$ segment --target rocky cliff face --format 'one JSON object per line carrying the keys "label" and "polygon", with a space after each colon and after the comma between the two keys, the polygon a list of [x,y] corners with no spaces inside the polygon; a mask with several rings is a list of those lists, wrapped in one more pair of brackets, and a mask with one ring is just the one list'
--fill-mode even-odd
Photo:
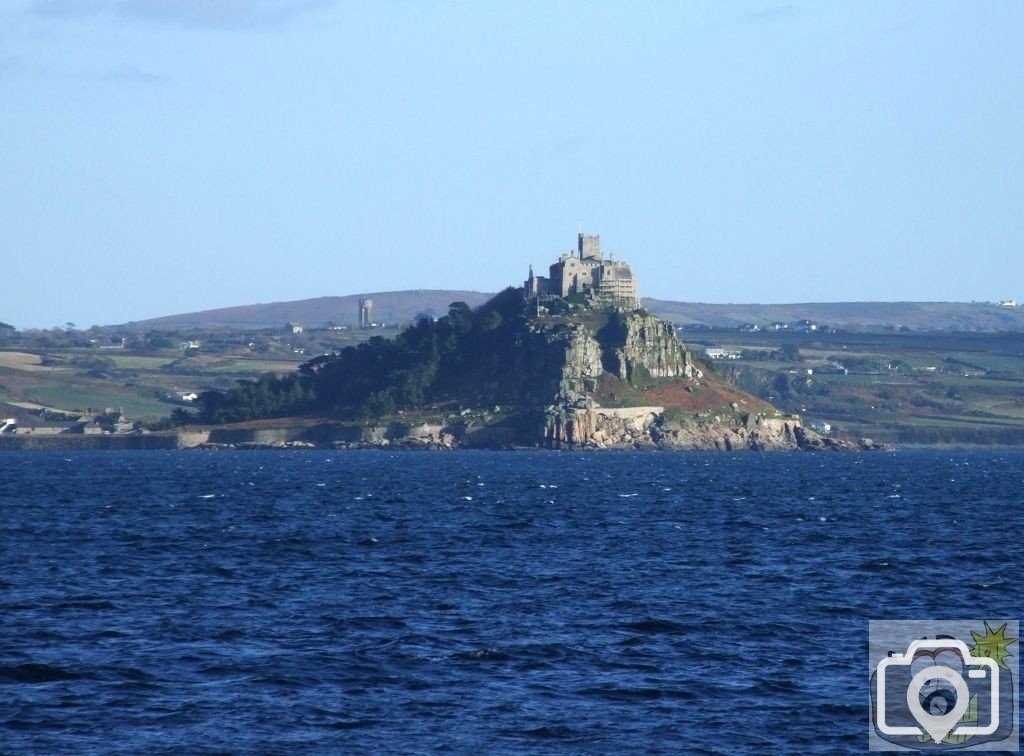
{"label": "rocky cliff face", "polygon": [[644,447],[655,448],[657,445],[651,435],[651,430],[658,422],[664,408],[659,407],[601,408],[596,407],[582,408],[552,406],[546,411],[541,435],[544,446],[548,448],[609,448]]}
{"label": "rocky cliff face", "polygon": [[580,323],[565,323],[549,324],[542,321],[529,321],[509,353],[495,356],[496,364],[493,369],[502,388],[500,397],[502,401],[525,406],[542,406],[558,401],[570,401],[593,390],[603,371],[601,346],[592,332]]}
{"label": "rocky cliff face", "polygon": [[546,448],[703,450],[724,451],[774,451],[795,450],[826,451],[871,450],[885,448],[867,439],[855,443],[824,437],[802,426],[798,417],[771,417],[759,414],[751,414],[731,421],[720,417],[689,419],[683,422],[666,417],[663,407],[602,408],[579,408],[551,407],[546,414],[542,430],[543,444]]}
{"label": "rocky cliff face", "polygon": [[547,448],[655,448],[689,450],[771,450],[794,449],[800,446],[795,430],[800,424],[796,418],[780,419],[754,415],[731,422],[718,417],[684,422],[667,419],[663,407],[599,408],[553,407],[546,413],[542,435]]}
{"label": "rocky cliff face", "polygon": [[654,380],[675,378],[699,381],[701,374],[670,324],[648,314],[632,313],[614,313],[607,322],[597,329],[581,321],[535,319],[529,322],[524,336],[519,340],[511,366],[514,376],[523,382],[518,398],[529,404],[554,404],[575,406],[594,392],[597,380],[606,372],[633,386]]}
{"label": "rocky cliff face", "polygon": [[695,378],[695,369],[689,354],[677,337],[673,325],[649,314],[631,313],[617,316],[604,330],[607,334],[605,350],[606,355],[605,362],[609,370],[623,381],[634,383],[652,378]]}
{"label": "rocky cliff face", "polygon": [[564,345],[564,354],[557,396],[567,398],[581,395],[593,390],[595,380],[601,376],[603,371],[602,360],[602,347],[596,338],[582,325],[573,325],[560,335],[556,343],[560,346]]}
{"label": "rocky cliff face", "polygon": [[661,447],[676,449],[710,449],[727,451],[742,450],[768,451],[793,449],[802,447],[796,431],[802,427],[799,419],[794,417],[782,418],[751,414],[739,420],[730,422],[719,418],[697,420],[692,422],[664,421],[650,430]]}
{"label": "rocky cliff face", "polygon": [[808,448],[834,448],[838,446],[803,428],[798,417],[779,417],[769,409],[740,412],[735,402],[719,413],[668,413],[663,406],[602,407],[594,395],[598,380],[609,373],[629,389],[649,388],[666,382],[682,386],[692,394],[705,390],[703,375],[676,334],[673,325],[640,311],[612,313],[604,323],[595,328],[585,317],[574,321],[537,319],[529,322],[530,339],[515,366],[527,375],[547,377],[541,382],[533,380],[534,387],[544,386],[544,392],[530,397],[534,405],[543,405],[536,441],[549,448],[664,448],[673,449],[766,450]]}

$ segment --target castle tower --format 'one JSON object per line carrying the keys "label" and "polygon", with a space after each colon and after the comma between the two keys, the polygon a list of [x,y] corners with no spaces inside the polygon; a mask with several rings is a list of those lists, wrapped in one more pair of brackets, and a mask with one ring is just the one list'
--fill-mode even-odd
{"label": "castle tower", "polygon": [[600,241],[600,235],[589,236],[580,232],[578,235],[578,252],[581,260],[593,260],[599,262],[601,261]]}

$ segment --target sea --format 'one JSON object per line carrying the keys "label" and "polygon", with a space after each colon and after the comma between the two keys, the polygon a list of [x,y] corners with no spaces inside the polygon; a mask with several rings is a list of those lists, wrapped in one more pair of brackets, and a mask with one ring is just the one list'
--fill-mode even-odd
{"label": "sea", "polygon": [[1024,452],[943,450],[870,453],[670,453],[300,451],[3,452],[0,456],[0,753],[658,753],[672,754],[865,753],[868,742],[868,621],[1020,616],[1024,601],[1021,570],[1024,523]]}

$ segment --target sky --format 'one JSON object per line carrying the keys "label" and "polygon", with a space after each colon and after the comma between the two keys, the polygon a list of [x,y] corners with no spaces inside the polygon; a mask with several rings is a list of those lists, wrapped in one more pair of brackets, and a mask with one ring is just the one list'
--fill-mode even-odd
{"label": "sky", "polygon": [[574,246],[578,227],[602,237],[602,248],[631,263],[643,296],[696,302],[953,301],[1024,299],[1024,2],[859,1],[803,3],[513,0],[0,0],[0,321],[22,328],[111,324],[227,306],[404,289],[433,288],[493,291],[522,283],[531,262],[539,271]]}

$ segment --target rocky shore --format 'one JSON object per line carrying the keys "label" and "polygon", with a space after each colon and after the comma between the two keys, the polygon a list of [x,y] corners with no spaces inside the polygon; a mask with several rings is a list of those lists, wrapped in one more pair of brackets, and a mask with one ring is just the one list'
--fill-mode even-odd
{"label": "rocky shore", "polygon": [[551,408],[531,425],[531,418],[518,417],[493,424],[469,418],[455,422],[393,423],[364,425],[333,423],[266,428],[218,427],[175,432],[93,435],[0,435],[0,450],[49,450],[53,451],[159,449],[411,449],[432,450],[477,449],[507,450],[537,448],[578,450],[797,451],[845,451],[885,449],[869,440],[854,442],[822,436],[804,427],[798,418],[749,415],[740,422],[725,422],[721,419],[691,419],[684,422],[669,419],[661,407],[604,408],[568,410]]}

